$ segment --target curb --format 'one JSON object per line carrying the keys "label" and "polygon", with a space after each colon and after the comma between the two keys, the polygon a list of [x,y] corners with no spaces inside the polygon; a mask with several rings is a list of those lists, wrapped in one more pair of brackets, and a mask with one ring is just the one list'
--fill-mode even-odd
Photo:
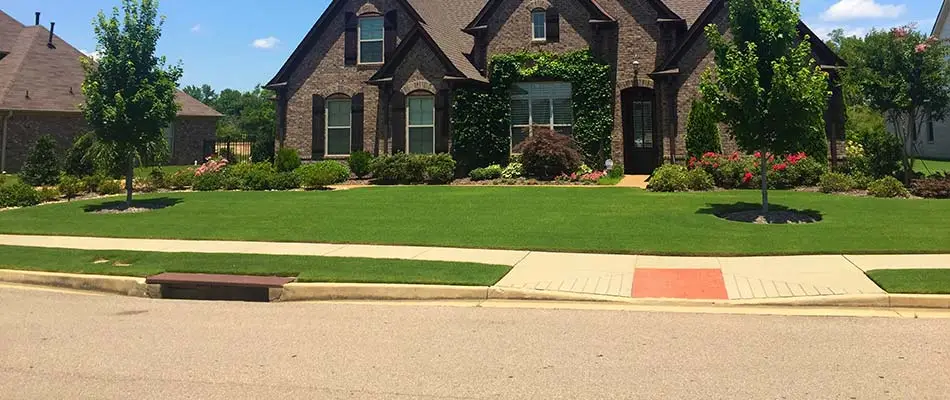
{"label": "curb", "polygon": [[104,292],[135,297],[147,297],[147,286],[144,278],[117,276],[93,275],[10,270],[0,269],[0,282],[48,286],[73,289]]}
{"label": "curb", "polygon": [[[473,286],[395,284],[333,283],[288,283],[277,293],[271,293],[272,300],[281,302],[343,300],[506,300],[594,302],[639,305],[694,306],[765,306],[830,307],[911,308],[950,309],[950,295],[902,294],[871,294],[731,300],[704,300],[657,298],[631,298],[589,294],[498,287]],[[103,292],[134,297],[159,298],[155,285],[147,285],[144,278],[12,270],[0,269],[0,282],[46,286]]]}

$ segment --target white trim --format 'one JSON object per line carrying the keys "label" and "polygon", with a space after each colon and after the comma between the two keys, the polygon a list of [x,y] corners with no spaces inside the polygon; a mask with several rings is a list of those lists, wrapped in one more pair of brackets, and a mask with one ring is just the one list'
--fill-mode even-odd
{"label": "white trim", "polygon": [[[547,28],[546,24],[547,16],[546,10],[540,9],[535,9],[531,11],[531,40],[534,42],[547,42]],[[535,37],[535,27],[536,29],[534,18],[537,13],[542,14],[544,18],[542,19],[543,35],[542,37]]]}
{"label": "white trim", "polygon": [[[344,98],[328,99],[325,102],[324,134],[324,157],[332,157],[349,156],[352,152],[352,137],[353,133],[352,128],[352,98],[342,99]],[[335,154],[329,154],[329,137],[330,129],[342,129],[344,126],[338,126],[332,127],[329,125],[330,115],[330,102],[345,102],[349,103],[348,114],[349,119],[347,128],[349,132],[348,139],[347,153]]]}
{"label": "white trim", "polygon": [[[405,145],[405,152],[410,155],[410,134],[411,128],[432,128],[432,149],[431,154],[435,154],[436,136],[435,121],[436,123],[435,106],[435,95],[426,94],[424,95],[411,95],[406,98],[406,122]],[[433,106],[432,109],[432,125],[411,125],[410,120],[411,111],[410,100],[412,97],[419,98],[431,98]]]}
{"label": "white trim", "polygon": [[[369,16],[358,17],[357,28],[357,65],[376,65],[385,63],[385,18],[382,16],[373,15]],[[365,20],[369,20],[371,19],[378,19],[382,21],[382,38],[378,39],[373,39],[363,40],[361,35],[362,25],[361,23]],[[361,56],[361,50],[363,42],[379,42],[382,44],[381,53],[381,61],[375,62],[363,62]]]}

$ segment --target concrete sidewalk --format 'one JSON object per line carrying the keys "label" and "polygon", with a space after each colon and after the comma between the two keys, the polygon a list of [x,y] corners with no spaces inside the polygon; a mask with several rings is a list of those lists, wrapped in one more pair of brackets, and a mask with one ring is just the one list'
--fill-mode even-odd
{"label": "concrete sidewalk", "polygon": [[134,239],[46,236],[0,235],[0,245],[96,250],[293,255],[470,262],[513,266],[511,272],[497,283],[497,287],[625,297],[729,300],[876,294],[885,293],[863,274],[866,270],[901,268],[950,268],[950,255],[835,255],[747,257],[685,257],[570,253],[430,247],[264,242]]}

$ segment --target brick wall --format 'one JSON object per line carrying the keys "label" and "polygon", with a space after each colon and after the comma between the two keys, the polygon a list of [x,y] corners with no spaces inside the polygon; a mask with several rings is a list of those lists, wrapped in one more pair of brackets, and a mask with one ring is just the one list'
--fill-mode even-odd
{"label": "brick wall", "polygon": [[346,12],[361,14],[369,12],[384,14],[389,11],[398,10],[397,35],[400,41],[414,24],[398,0],[348,1],[327,25],[320,38],[308,52],[288,80],[287,93],[286,133],[284,145],[296,149],[303,158],[310,159],[312,150],[312,95],[317,94],[325,97],[334,94],[342,94],[350,96],[360,93],[364,93],[364,149],[370,151],[376,146],[377,132],[385,132],[382,119],[377,117],[382,109],[377,89],[364,83],[378,70],[379,66],[358,65],[352,66],[344,66],[344,17]]}
{"label": "brick wall", "polygon": [[[484,35],[489,60],[492,55],[526,50],[531,51],[544,51],[557,53],[597,46],[598,40],[589,22],[590,18],[588,11],[575,0],[535,0],[533,1],[503,1],[488,20],[488,27]],[[531,11],[536,8],[547,9],[555,7],[559,15],[559,41],[552,43],[540,41],[532,41],[532,26]]]}
{"label": "brick wall", "polygon": [[175,121],[174,130],[174,138],[172,152],[168,161],[168,165],[190,165],[197,161],[201,164],[205,155],[203,152],[203,145],[206,140],[214,140],[216,128],[217,118],[211,117],[181,117]]}

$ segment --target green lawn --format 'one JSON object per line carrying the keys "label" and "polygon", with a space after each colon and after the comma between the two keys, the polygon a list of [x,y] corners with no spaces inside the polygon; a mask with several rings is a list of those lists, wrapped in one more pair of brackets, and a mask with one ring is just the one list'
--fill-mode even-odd
{"label": "green lawn", "polygon": [[876,270],[868,271],[867,274],[876,284],[889,293],[943,294],[950,294],[950,269],[894,269],[892,270]]}
{"label": "green lawn", "polygon": [[919,159],[915,161],[914,170],[921,173],[925,174],[929,174],[937,172],[946,172],[950,173],[950,161],[940,160],[933,160]]}
{"label": "green lawn", "polygon": [[143,277],[164,272],[206,273],[256,275],[297,276],[300,282],[398,283],[490,286],[497,282],[510,270],[509,266],[431,261],[299,256],[140,252],[118,251],[97,251],[0,246],[0,269],[7,269],[131,276]]}
{"label": "green lawn", "polygon": [[810,225],[755,225],[723,220],[712,214],[731,207],[756,206],[760,195],[758,191],[724,191],[704,193],[657,193],[625,188],[411,186],[407,187],[373,187],[341,191],[166,193],[135,196],[140,199],[171,206],[141,214],[97,214],[84,211],[111,200],[102,199],[49,205],[0,212],[0,233],[79,235],[92,236],[421,245],[593,252],[694,255],[950,252],[950,231],[941,221],[950,220],[950,200],[884,199],[787,191],[770,191],[772,204],[819,213],[824,220]]}

